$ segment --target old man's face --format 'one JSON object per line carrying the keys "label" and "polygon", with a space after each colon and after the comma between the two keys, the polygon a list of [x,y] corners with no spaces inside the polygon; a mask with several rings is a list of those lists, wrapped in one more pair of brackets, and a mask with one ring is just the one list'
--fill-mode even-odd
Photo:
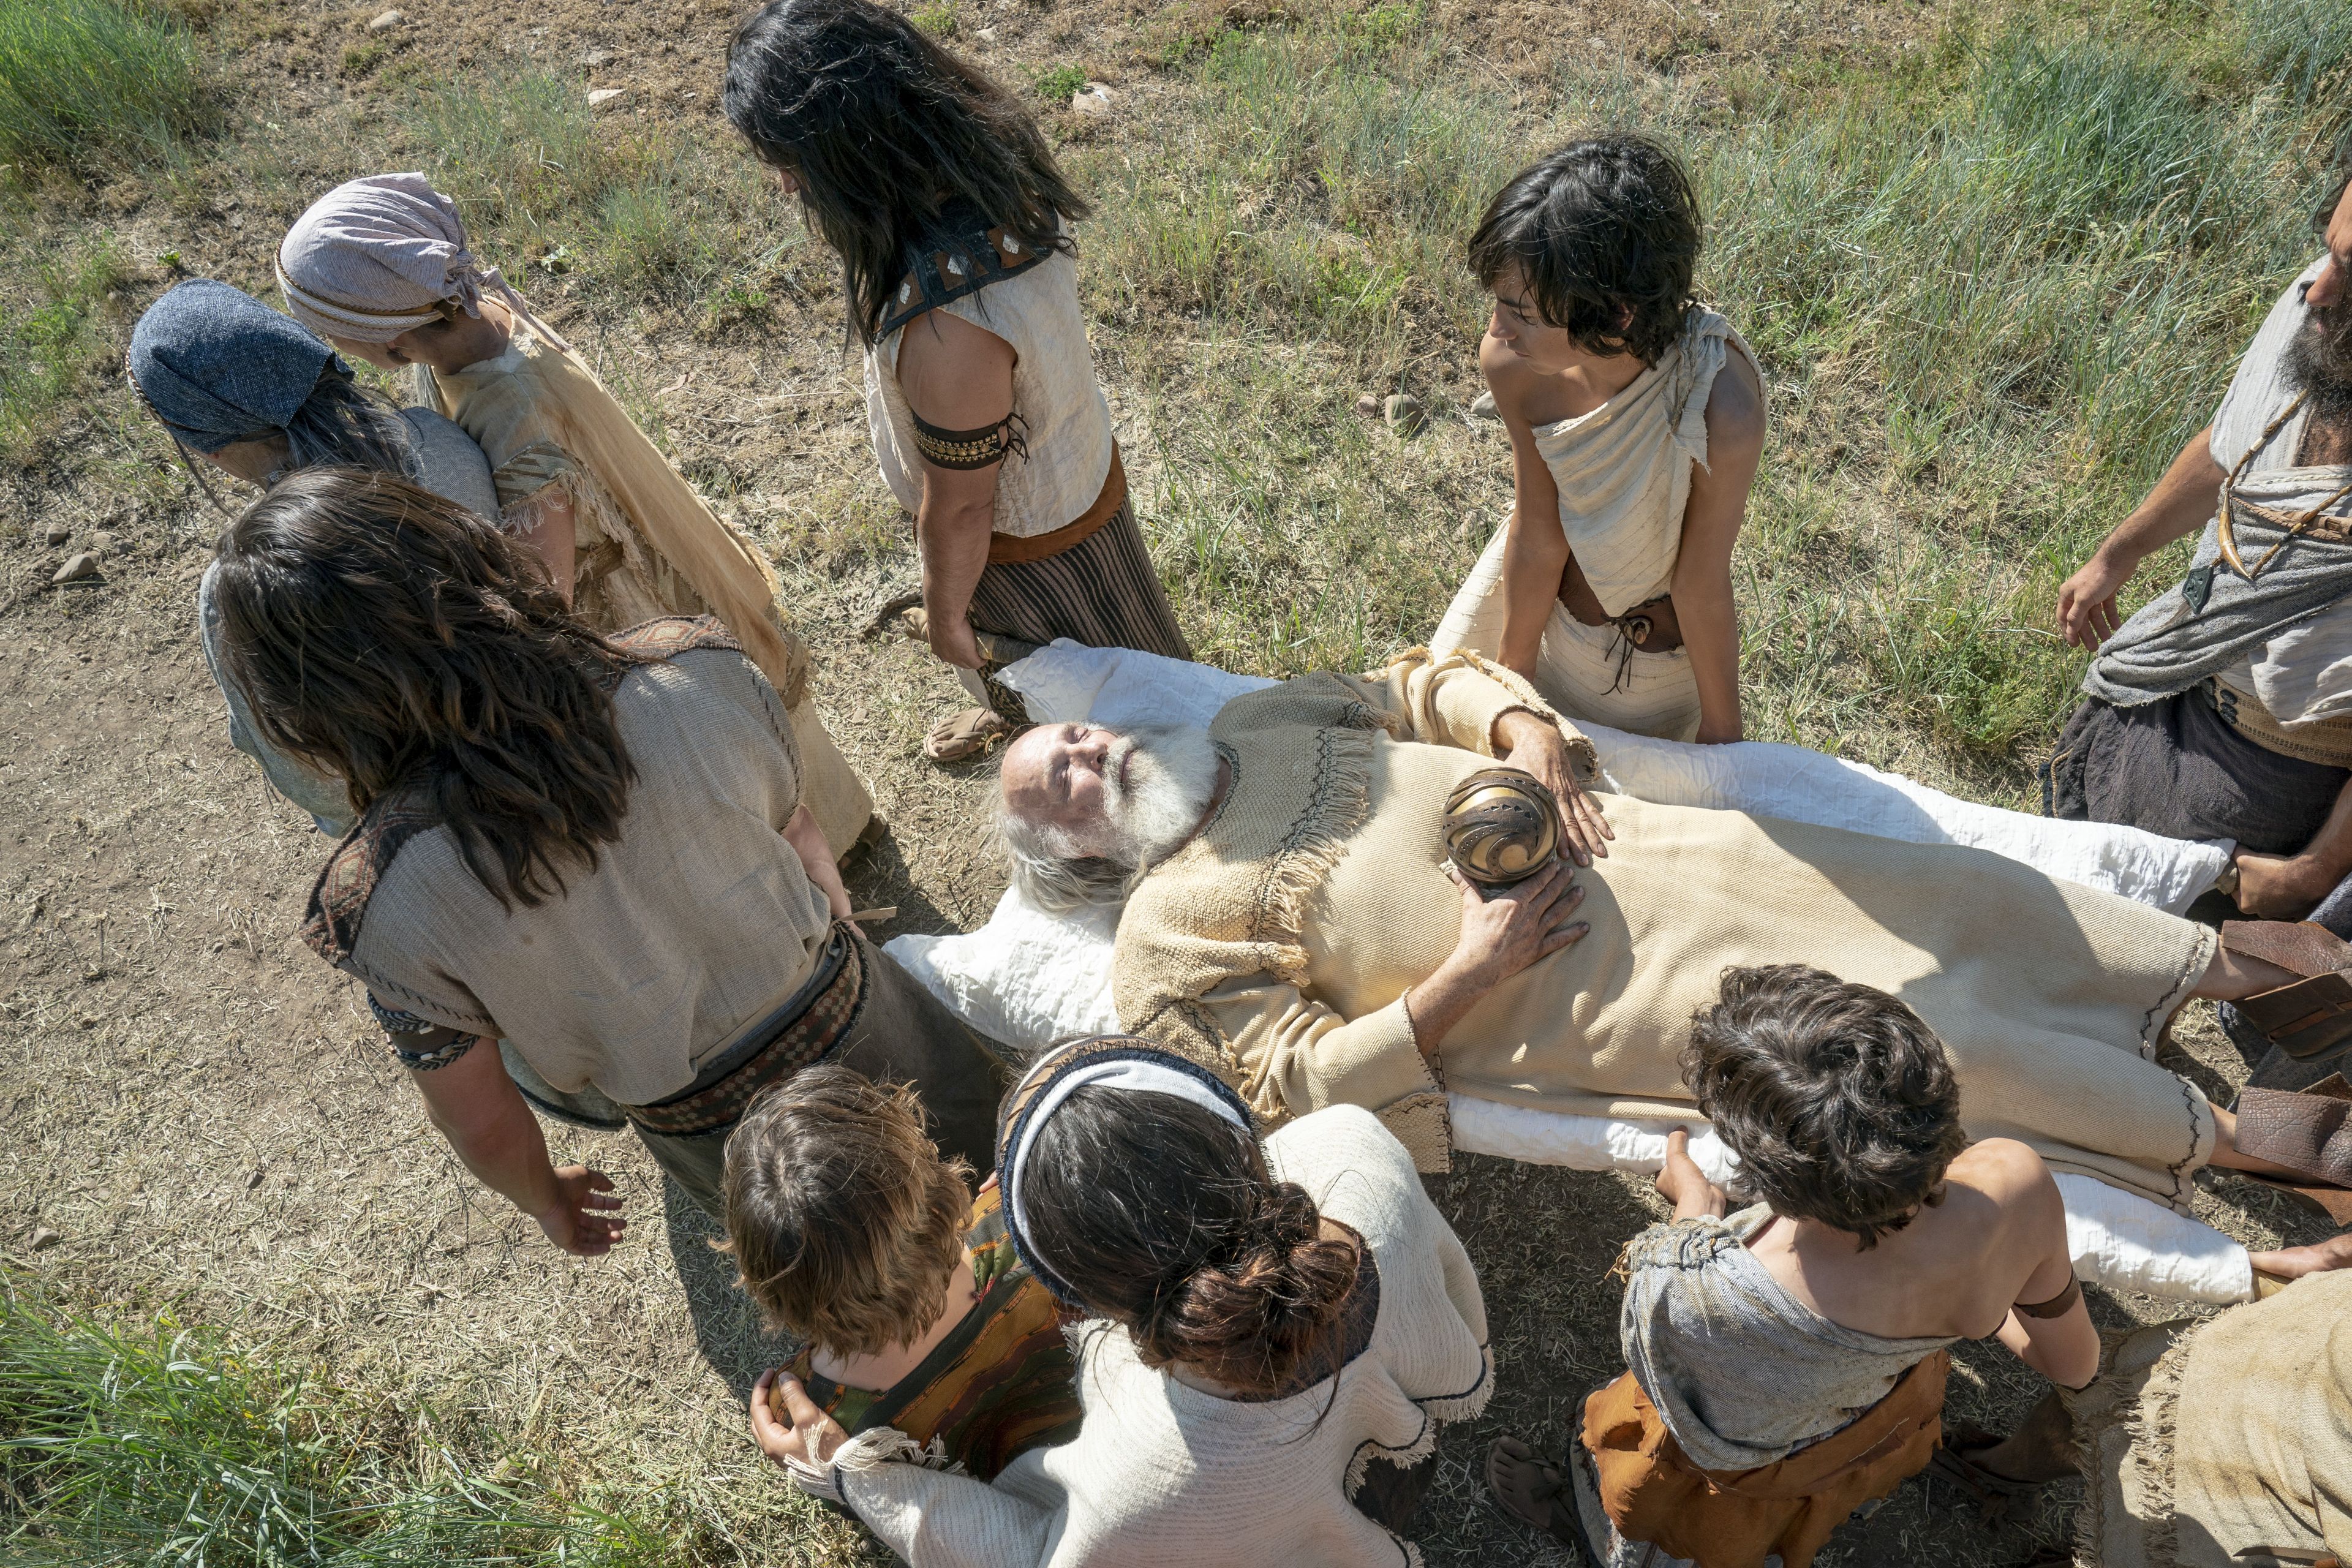
{"label": "old man's face", "polygon": [[1090,854],[1103,826],[1108,773],[1131,766],[1131,750],[1121,752],[1121,737],[1110,730],[1077,723],[1042,725],[1020,736],[1006,751],[1002,766],[1002,784],[1008,809],[1029,822],[1059,830],[1073,845]]}
{"label": "old man's face", "polygon": [[1191,836],[1215,791],[1219,759],[1204,731],[1189,727],[1139,726],[1125,731],[1076,723],[1040,726],[1019,738],[1005,752],[1001,779],[1008,812],[1058,839],[1068,858],[1099,857],[1131,866],[1147,862]]}

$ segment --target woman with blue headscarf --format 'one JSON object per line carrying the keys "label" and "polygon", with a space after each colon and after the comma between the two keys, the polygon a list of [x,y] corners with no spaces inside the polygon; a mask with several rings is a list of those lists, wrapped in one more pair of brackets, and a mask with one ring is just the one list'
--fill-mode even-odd
{"label": "woman with blue headscarf", "polygon": [[[169,291],[141,317],[132,336],[126,369],[136,396],[164,427],[208,497],[217,500],[191,455],[230,476],[268,489],[288,473],[320,465],[352,466],[397,473],[486,518],[499,515],[489,465],[474,441],[451,421],[425,408],[399,408],[362,386],[329,343],[307,328],[224,282],[194,279]],[[256,733],[249,704],[223,670],[210,569],[199,591],[203,644],[208,664],[229,705],[231,742],[258,761],[275,788],[310,814],[321,832],[339,837],[351,826],[352,812],[342,784],[278,752]]]}

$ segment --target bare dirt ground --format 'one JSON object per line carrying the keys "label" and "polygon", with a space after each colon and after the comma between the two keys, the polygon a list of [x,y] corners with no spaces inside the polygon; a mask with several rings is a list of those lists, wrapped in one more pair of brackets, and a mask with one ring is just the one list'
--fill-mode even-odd
{"label": "bare dirt ground", "polygon": [[[477,1423],[548,1479],[594,1495],[662,1496],[714,1559],[844,1562],[874,1553],[854,1531],[794,1505],[742,1435],[741,1395],[778,1348],[760,1340],[696,1215],[627,1137],[549,1128],[554,1151],[613,1173],[637,1222],[628,1245],[598,1262],[564,1258],[457,1165],[380,1043],[356,986],[327,972],[293,934],[326,845],[233,749],[194,637],[194,587],[217,521],[151,439],[116,408],[93,410],[63,437],[86,460],[10,476],[0,491],[0,1083],[8,1158],[0,1170],[0,1258],[86,1300],[222,1324],[281,1358],[308,1359],[425,1423]],[[858,636],[873,606],[915,577],[909,552],[831,549],[829,539],[899,525],[863,447],[862,412],[830,301],[785,301],[764,322],[698,342],[682,313],[575,305],[561,322],[616,385],[656,394],[672,450],[691,473],[732,475],[738,510],[774,545],[801,624],[816,647],[826,716],[894,831],[850,876],[855,898],[901,910],[878,934],[967,929],[984,920],[1003,881],[982,830],[986,774],[923,764],[919,734],[960,691],[921,649]],[[1432,1187],[1477,1260],[1493,1320],[1501,1383],[1485,1419],[1449,1435],[1420,1535],[1433,1564],[1568,1562],[1495,1510],[1476,1473],[1491,1436],[1508,1430],[1559,1451],[1584,1392],[1616,1372],[1617,1247],[1664,1208],[1639,1183],[1470,1158]],[[510,50],[569,60],[651,113],[709,117],[730,4],[528,5],[404,0],[409,20],[370,71],[445,69]],[[1916,21],[1909,5],[1760,7],[1740,28],[1692,6],[1449,2],[1444,25],[1486,41],[1500,72],[1545,69],[1562,48],[1602,49],[1644,66],[1790,47],[1873,48]],[[379,6],[297,3],[224,9],[253,92],[320,135],[289,153],[324,185],[349,170],[331,108],[371,89],[338,65]],[[1824,1563],[2011,1564],[2067,1539],[2074,1489],[2059,1486],[2000,1530],[1981,1529],[1954,1497],[1916,1481],[1834,1544]],[[1005,69],[1063,58],[1148,93],[1143,51],[1181,18],[1153,8],[1001,4],[987,11]],[[187,266],[264,294],[278,213],[228,187],[203,212],[173,214],[125,182],[123,222]],[[2200,1177],[2204,1215],[2254,1244],[2316,1239],[2325,1226],[2242,1183]],[[2004,1352],[1961,1347],[1951,1416],[1999,1427],[2039,1391]],[[1497,516],[1507,470],[1499,436],[1454,426],[1433,432],[1414,460],[1475,471],[1476,505]],[[2219,1096],[2242,1070],[2197,1004],[2174,1058]],[[1105,350],[1104,372],[1123,417],[1152,392],[1152,350]],[[102,548],[100,582],[43,592],[59,559]],[[2092,1293],[2103,1323],[2160,1320],[2177,1308]],[[1130,438],[1144,496],[1162,457],[1139,432]],[[120,304],[125,322],[164,280],[148,269]]]}

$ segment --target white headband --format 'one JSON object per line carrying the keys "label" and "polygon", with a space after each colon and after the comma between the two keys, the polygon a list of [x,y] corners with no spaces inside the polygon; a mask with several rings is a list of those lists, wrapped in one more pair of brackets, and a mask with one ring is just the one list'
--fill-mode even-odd
{"label": "white headband", "polygon": [[1193,1075],[1160,1063],[1129,1058],[1109,1060],[1071,1071],[1052,1086],[1024,1118],[1021,1138],[1004,1163],[1003,1191],[1013,1205],[1014,1225],[1034,1248],[1035,1243],[1024,1200],[1022,1178],[1026,1157],[1039,1132],[1073,1091],[1083,1086],[1100,1085],[1123,1090],[1169,1093],[1208,1110],[1247,1132],[1250,1124],[1229,1098],[1220,1094]]}

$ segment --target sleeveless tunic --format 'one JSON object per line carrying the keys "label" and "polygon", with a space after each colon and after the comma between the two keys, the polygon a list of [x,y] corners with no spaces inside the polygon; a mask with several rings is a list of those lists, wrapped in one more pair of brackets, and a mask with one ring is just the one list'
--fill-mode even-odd
{"label": "sleeveless tunic", "polygon": [[[994,500],[993,533],[1013,538],[1032,538],[1059,531],[1094,508],[1110,474],[1115,443],[1108,407],[1095,374],[1073,258],[1057,251],[1037,263],[937,306],[1003,340],[1014,349],[1013,403],[1026,451],[1002,463]],[[898,363],[906,327],[884,335],[866,354],[865,377],[870,436],[882,474],[898,502],[910,513],[920,510],[922,469],[912,412],[898,381]]]}
{"label": "sleeveless tunic", "polygon": [[1708,1470],[1738,1471],[1772,1463],[1840,1429],[1881,1401],[1912,1365],[1957,1342],[1957,1337],[1888,1339],[1836,1325],[1788,1293],[1745,1245],[1773,1215],[1760,1204],[1720,1220],[1701,1218],[1653,1226],[1633,1239],[1627,1249],[1628,1282],[1621,1315],[1621,1341],[1630,1368],[1687,1458]]}
{"label": "sleeveless tunic", "polygon": [[[1705,410],[1715,381],[1734,349],[1755,367],[1754,353],[1722,315],[1694,307],[1677,342],[1618,394],[1591,412],[1534,428],[1534,437],[1559,493],[1559,526],[1605,613],[1613,617],[1669,592],[1678,554],[1694,466],[1708,460]],[[1632,732],[1686,742],[1696,734],[1700,718],[1697,687],[1686,648],[1650,653],[1630,647],[1615,626],[1587,626],[1555,602],[1543,635],[1535,674],[1537,689],[1566,716]],[[1430,646],[1438,653],[1466,651],[1492,658],[1500,652],[1506,613],[1504,562],[1508,529],[1499,527],[1451,605]]]}

